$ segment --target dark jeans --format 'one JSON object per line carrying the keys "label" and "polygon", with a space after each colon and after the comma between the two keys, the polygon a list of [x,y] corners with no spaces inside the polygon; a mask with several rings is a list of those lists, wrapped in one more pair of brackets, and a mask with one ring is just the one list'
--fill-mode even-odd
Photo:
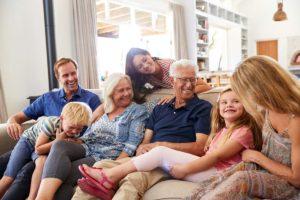
{"label": "dark jeans", "polygon": [[6,169],[7,165],[9,161],[10,156],[12,152],[13,151],[8,151],[10,152],[5,153],[0,156],[0,177],[1,179]]}
{"label": "dark jeans", "polygon": [[[24,200],[28,197],[30,189],[31,179],[32,174],[34,170],[35,166],[34,162],[30,161],[25,165],[23,167],[10,187],[2,198],[2,200]],[[11,151],[0,156],[0,170],[1,178],[5,170],[10,157]]]}

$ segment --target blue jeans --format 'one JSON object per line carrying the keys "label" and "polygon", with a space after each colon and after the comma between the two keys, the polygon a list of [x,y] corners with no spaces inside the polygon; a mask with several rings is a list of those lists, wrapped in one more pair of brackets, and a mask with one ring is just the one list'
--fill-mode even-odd
{"label": "blue jeans", "polygon": [[19,172],[17,176],[12,184],[5,194],[2,198],[2,200],[24,200],[28,197],[30,189],[31,179],[31,177],[35,168],[35,165],[33,161],[29,161],[31,162],[26,163]]}
{"label": "blue jeans", "polygon": [[2,176],[3,176],[6,169],[7,165],[9,161],[10,156],[12,152],[12,150],[10,151],[5,153],[0,156],[0,178],[2,178]]}
{"label": "blue jeans", "polygon": [[21,137],[19,141],[17,143],[12,152],[8,163],[4,174],[6,176],[13,177],[11,178],[15,179],[18,173],[26,163],[32,160],[31,158],[32,154],[34,151],[34,146],[29,142],[27,138]]}
{"label": "blue jeans", "polygon": [[[31,179],[32,174],[34,170],[35,166],[34,162],[30,161],[25,164],[22,168],[17,175],[14,181],[10,187],[2,198],[2,200],[24,200],[28,197],[30,189]],[[2,178],[2,174],[3,175],[9,161],[12,151],[10,151],[0,156],[0,174]]]}

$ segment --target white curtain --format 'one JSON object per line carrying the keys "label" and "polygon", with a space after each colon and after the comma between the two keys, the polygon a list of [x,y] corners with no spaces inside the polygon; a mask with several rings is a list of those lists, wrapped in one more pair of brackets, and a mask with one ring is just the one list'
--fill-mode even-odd
{"label": "white curtain", "polygon": [[73,10],[74,20],[75,34],[74,32],[75,38],[75,43],[76,61],[78,62],[79,76],[79,81],[81,85],[85,88],[99,88],[99,82],[97,70],[97,63],[96,40],[97,35],[96,24],[96,4],[95,0],[73,0]]}
{"label": "white curtain", "polygon": [[185,58],[186,59],[188,58],[188,54],[187,41],[185,24],[184,19],[184,10],[183,6],[176,4],[171,3],[171,7],[173,15],[173,21],[174,27],[173,25],[174,41],[175,55],[175,59],[181,59]]}
{"label": "white curtain", "polygon": [[0,74],[0,123],[3,123],[7,121],[7,114],[5,101],[4,96],[3,88],[2,84],[1,73]]}

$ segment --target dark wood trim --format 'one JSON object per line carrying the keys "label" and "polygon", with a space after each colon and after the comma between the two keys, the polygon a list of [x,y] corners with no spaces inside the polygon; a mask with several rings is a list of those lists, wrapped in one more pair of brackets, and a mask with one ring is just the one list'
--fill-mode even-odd
{"label": "dark wood trim", "polygon": [[58,88],[58,82],[55,76],[53,68],[54,64],[56,61],[56,53],[55,34],[54,18],[53,5],[53,0],[43,0],[44,14],[45,30],[46,38],[47,58],[48,72],[49,86],[49,90],[51,90],[55,88]]}

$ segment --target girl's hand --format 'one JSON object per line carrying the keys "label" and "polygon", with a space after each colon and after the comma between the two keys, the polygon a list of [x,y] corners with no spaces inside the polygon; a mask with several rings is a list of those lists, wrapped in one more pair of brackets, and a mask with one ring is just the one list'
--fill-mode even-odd
{"label": "girl's hand", "polygon": [[169,173],[175,178],[177,179],[181,179],[185,177],[187,175],[187,171],[185,167],[185,165],[181,164],[177,164],[172,166],[171,165]]}
{"label": "girl's hand", "polygon": [[167,96],[163,98],[158,102],[158,105],[163,105],[170,102],[174,97],[175,96]]}
{"label": "girl's hand", "polygon": [[257,163],[258,155],[259,157],[260,152],[259,152],[255,150],[247,149],[243,151],[242,154],[242,160],[245,162],[252,162]]}

